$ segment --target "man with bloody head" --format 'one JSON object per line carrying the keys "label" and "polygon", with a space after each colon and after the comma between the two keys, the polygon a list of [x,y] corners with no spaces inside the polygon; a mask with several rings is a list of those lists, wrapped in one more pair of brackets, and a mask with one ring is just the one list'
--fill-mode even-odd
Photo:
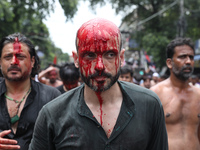
{"label": "man with bloody head", "polygon": [[53,101],[47,104],[42,110],[37,121],[32,141],[29,150],[42,149],[50,150],[59,149],[79,149],[83,150],[108,149],[133,149],[142,150],[146,149],[151,150],[167,150],[167,137],[162,106],[158,97],[151,91],[128,82],[118,81],[118,78],[120,74],[120,67],[124,61],[124,49],[121,49],[121,35],[117,26],[106,19],[97,18],[89,21],[83,24],[78,31],[76,41],[77,52],[73,51],[74,63],[79,69],[84,84],[60,96]]}
{"label": "man with bloody head", "polygon": [[58,79],[59,77],[59,73],[58,69],[59,71],[58,66],[57,68],[54,64],[52,65],[48,65],[50,66],[46,69],[42,71],[38,74],[38,80],[42,83],[53,87],[57,87],[63,85],[63,82]]}
{"label": "man with bloody head", "polygon": [[63,85],[57,87],[57,88],[62,94],[80,85],[79,80],[79,76],[80,78],[78,67],[77,69],[72,61],[71,63],[67,63],[62,66],[61,66],[59,71],[60,77],[63,83]]}
{"label": "man with bloody head", "polygon": [[[27,150],[30,143],[31,139],[36,118],[38,113],[42,106],[60,94],[60,92],[50,87],[43,85],[32,80],[31,77],[34,77],[37,72],[39,68],[39,59],[34,48],[32,44],[24,35],[20,34],[13,34],[3,38],[0,42],[0,61],[1,69],[4,79],[0,83],[0,145],[0,149],[16,149]],[[46,92],[49,92],[49,94],[45,95]]]}

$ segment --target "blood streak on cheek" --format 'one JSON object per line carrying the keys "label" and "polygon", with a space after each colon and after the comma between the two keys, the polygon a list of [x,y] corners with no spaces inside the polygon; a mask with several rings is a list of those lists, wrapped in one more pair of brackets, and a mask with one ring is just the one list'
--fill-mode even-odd
{"label": "blood streak on cheek", "polygon": [[98,98],[100,105],[100,121],[101,127],[103,124],[103,112],[102,108],[103,100],[100,94],[102,92],[96,92],[96,94]]}
{"label": "blood streak on cheek", "polygon": [[91,74],[91,70],[92,64],[90,61],[85,61],[81,59],[79,59],[80,64],[81,68],[79,69],[81,69],[81,73],[85,75],[87,77],[89,77],[87,76]]}
{"label": "blood streak on cheek", "polygon": [[20,65],[19,64],[19,60],[17,58],[16,54],[18,54],[22,52],[21,48],[21,44],[18,40],[18,36],[17,38],[16,36],[15,41],[13,44],[14,54],[14,64]]}

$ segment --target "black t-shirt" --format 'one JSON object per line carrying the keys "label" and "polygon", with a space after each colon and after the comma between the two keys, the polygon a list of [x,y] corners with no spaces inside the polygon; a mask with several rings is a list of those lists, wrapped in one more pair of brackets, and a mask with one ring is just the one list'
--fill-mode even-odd
{"label": "black t-shirt", "polygon": [[59,85],[61,86],[56,87],[61,93],[62,94],[66,92],[63,87],[63,85]]}

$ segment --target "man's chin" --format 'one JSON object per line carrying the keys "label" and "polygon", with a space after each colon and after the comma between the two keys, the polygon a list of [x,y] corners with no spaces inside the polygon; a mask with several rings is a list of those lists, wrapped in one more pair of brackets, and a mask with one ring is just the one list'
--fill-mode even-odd
{"label": "man's chin", "polygon": [[[96,83],[92,82],[92,83],[87,84],[93,91],[98,92],[103,92],[109,89],[110,89],[110,88],[113,84],[105,82]],[[93,83],[95,84],[92,84]]]}
{"label": "man's chin", "polygon": [[19,76],[13,76],[11,77],[9,76],[4,77],[9,81],[15,81],[15,82],[19,81],[23,81],[24,80],[28,78],[26,76],[26,78]]}
{"label": "man's chin", "polygon": [[6,78],[8,81],[22,81],[22,79],[20,78],[8,78],[10,77]]}

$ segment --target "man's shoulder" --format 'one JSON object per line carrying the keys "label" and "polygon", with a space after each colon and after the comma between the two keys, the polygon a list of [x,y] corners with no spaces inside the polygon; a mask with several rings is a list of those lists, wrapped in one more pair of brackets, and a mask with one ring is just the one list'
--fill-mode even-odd
{"label": "man's shoulder", "polygon": [[77,103],[78,99],[80,98],[80,94],[81,90],[83,87],[84,86],[81,86],[77,87],[71,90],[66,92],[63,94],[62,94],[54,99],[54,100],[50,102],[46,105],[47,109],[55,109],[63,107],[66,107],[68,103]]}
{"label": "man's shoulder", "polygon": [[160,82],[150,88],[150,90],[151,90],[157,93],[158,92],[166,91],[165,90],[165,88],[169,88],[170,84],[169,85],[169,80],[167,79],[165,80]]}
{"label": "man's shoulder", "polygon": [[45,92],[46,94],[50,94],[55,93],[59,95],[60,95],[60,91],[59,90],[55,88],[39,82],[37,82],[33,80],[31,83],[32,83],[32,86],[36,92]]}
{"label": "man's shoulder", "polygon": [[189,86],[194,90],[191,90],[195,92],[193,92],[197,97],[197,95],[200,96],[200,86],[193,85]]}
{"label": "man's shoulder", "polygon": [[149,100],[150,98],[150,97],[154,99],[159,99],[157,95],[152,91],[144,87],[131,83],[120,81],[119,82],[128,95],[135,96],[133,97],[143,98],[144,100],[145,96],[147,99],[147,96]]}

